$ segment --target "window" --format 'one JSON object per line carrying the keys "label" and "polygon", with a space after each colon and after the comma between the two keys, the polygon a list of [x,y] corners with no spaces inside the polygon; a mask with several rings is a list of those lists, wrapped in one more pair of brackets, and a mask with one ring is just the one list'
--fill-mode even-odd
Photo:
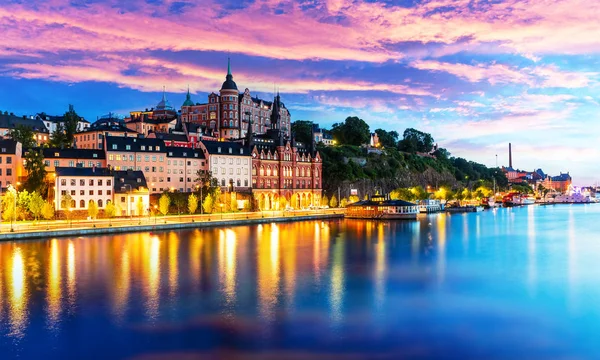
{"label": "window", "polygon": [[80,186],[85,186],[85,180],[84,179],[80,179]]}
{"label": "window", "polygon": [[[98,195],[103,195],[103,190],[98,190]],[[93,191],[91,191],[92,193],[93,195]]]}
{"label": "window", "polygon": [[66,186],[66,179],[61,179],[61,186]]}
{"label": "window", "polygon": [[247,187],[248,187],[248,181],[246,178],[244,181],[244,186]]}
{"label": "window", "polygon": [[117,144],[112,144],[112,149],[115,150],[117,149]]}
{"label": "window", "polygon": [[60,165],[60,161],[58,160],[54,160],[54,167],[59,167]]}
{"label": "window", "polygon": [[107,179],[107,186],[111,186],[112,182],[113,181],[109,179],[108,181]]}
{"label": "window", "polygon": [[223,186],[224,188],[225,184],[225,179],[222,179],[221,182],[221,186]]}
{"label": "window", "polygon": [[131,146],[130,145],[126,145],[126,150],[131,150]]}
{"label": "window", "polygon": [[98,200],[98,207],[101,207],[99,208],[103,207],[103,202],[100,198],[100,200]]}
{"label": "window", "polygon": [[71,192],[70,190],[71,196],[75,196],[75,190],[71,190]]}
{"label": "window", "polygon": [[95,180],[91,179],[89,181],[89,186],[94,186],[94,181]]}
{"label": "window", "polygon": [[140,148],[141,151],[145,151],[145,146],[143,145],[141,145]]}
{"label": "window", "polygon": [[84,196],[85,194],[85,190],[80,190],[80,196]]}
{"label": "window", "polygon": [[74,161],[72,160],[70,161],[69,162],[69,167],[75,167]]}
{"label": "window", "polygon": [[112,194],[112,190],[107,190],[107,195],[111,195]]}

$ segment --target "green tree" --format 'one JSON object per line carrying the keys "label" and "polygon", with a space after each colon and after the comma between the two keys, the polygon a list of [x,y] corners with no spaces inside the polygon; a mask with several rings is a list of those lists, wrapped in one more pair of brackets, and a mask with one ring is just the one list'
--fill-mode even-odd
{"label": "green tree", "polygon": [[65,213],[67,220],[70,220],[72,211],[73,201],[72,196],[68,193],[64,194],[66,195],[61,196],[61,207]]}
{"label": "green tree", "polygon": [[48,221],[54,218],[54,206],[49,201],[45,201],[42,208],[41,214],[44,219]]}
{"label": "green tree", "polygon": [[2,198],[2,218],[6,221],[12,221],[16,216],[15,207],[15,203],[17,200],[17,193],[15,188],[9,185],[7,191],[3,193]]}
{"label": "green tree", "polygon": [[105,207],[104,211],[105,215],[109,220],[109,226],[112,226],[112,219],[116,216],[117,210],[117,208],[112,201],[108,201]]}
{"label": "green tree", "polygon": [[390,192],[390,199],[394,200],[413,201],[417,198],[411,189],[405,188],[399,188]]}
{"label": "green tree", "polygon": [[349,195],[348,203],[354,203],[360,201],[359,197],[355,195],[351,195],[350,197]]}
{"label": "green tree", "polygon": [[33,149],[27,150],[24,156],[25,164],[24,166],[27,173],[27,177],[24,184],[25,189],[31,192],[34,191],[39,191],[42,193],[46,193],[47,188],[46,175],[47,175],[42,148],[35,150]]}
{"label": "green tree", "polygon": [[340,207],[345,208],[348,204],[348,200],[345,198],[343,198],[340,203]]}
{"label": "green tree", "polygon": [[42,212],[45,202],[42,196],[37,192],[33,192],[30,197],[29,202],[29,210],[30,212],[33,216],[35,221],[38,221]]}
{"label": "green tree", "polygon": [[189,195],[188,200],[188,209],[189,213],[193,215],[196,211],[198,207],[198,199],[193,193]]}
{"label": "green tree", "polygon": [[18,192],[17,201],[17,218],[24,220],[28,217],[29,213],[29,206],[31,197],[31,193],[30,193],[25,189]]}
{"label": "green tree", "polygon": [[330,207],[332,208],[336,208],[338,205],[338,201],[335,195],[334,194],[331,198],[330,203]]}
{"label": "green tree", "polygon": [[313,140],[313,133],[312,131],[313,127],[313,123],[310,121],[302,120],[298,120],[293,122],[291,127],[292,133],[294,133],[296,140],[303,143],[307,145],[311,144]]}
{"label": "green tree", "polygon": [[168,214],[171,201],[170,197],[167,193],[163,193],[160,198],[159,201],[159,210],[162,215],[165,216]]}
{"label": "green tree", "polygon": [[21,143],[23,149],[30,149],[36,146],[35,134],[31,128],[24,125],[17,125],[9,131],[9,136],[14,140]]}
{"label": "green tree", "polygon": [[381,129],[376,129],[375,132],[377,135],[379,139],[380,144],[384,147],[389,148],[395,148],[397,145],[398,140],[399,136],[398,132],[394,131],[388,131]]}
{"label": "green tree", "polygon": [[329,200],[327,196],[325,195],[323,195],[321,199],[321,203],[320,201],[321,206],[329,206]]}
{"label": "green tree", "polygon": [[404,130],[403,139],[400,141],[399,146],[400,150],[412,153],[417,152],[428,153],[433,150],[434,140],[430,134],[422,132],[412,128]]}
{"label": "green tree", "polygon": [[209,193],[209,194],[206,195],[202,204],[203,208],[205,213],[210,213],[212,212],[214,200],[213,199],[213,195]]}
{"label": "green tree", "polygon": [[145,207],[142,198],[138,198],[138,200],[136,204],[137,213],[138,217],[142,217],[144,214]]}
{"label": "green tree", "polygon": [[88,215],[92,220],[96,219],[99,212],[99,209],[97,204],[96,201],[92,200],[90,200],[88,204]]}
{"label": "green tree", "polygon": [[429,198],[429,193],[421,186],[417,186],[410,189],[413,194],[415,200],[425,200]]}
{"label": "green tree", "polygon": [[369,125],[363,120],[355,116],[345,118],[344,123],[337,123],[333,124],[331,131],[334,138],[339,144],[359,146],[364,144],[368,144],[370,139],[370,134]]}
{"label": "green tree", "polygon": [[55,130],[50,137],[49,144],[50,147],[55,148],[66,148],[70,147],[69,143],[68,143],[63,124],[62,123],[58,123]]}
{"label": "green tree", "polygon": [[69,109],[64,115],[64,130],[65,134],[66,146],[72,147],[74,143],[74,136],[77,131],[77,125],[81,118],[77,114],[74,109],[74,105],[69,105]]}

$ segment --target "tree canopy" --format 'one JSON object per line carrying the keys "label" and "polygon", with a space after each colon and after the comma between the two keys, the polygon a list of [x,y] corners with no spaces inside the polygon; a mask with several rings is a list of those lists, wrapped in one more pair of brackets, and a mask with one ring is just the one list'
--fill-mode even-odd
{"label": "tree canopy", "polygon": [[313,141],[312,129],[313,125],[312,121],[301,120],[293,122],[291,128],[296,140],[305,144],[308,145]]}
{"label": "tree canopy", "polygon": [[415,152],[428,153],[433,150],[434,140],[431,135],[412,128],[409,128],[404,131],[403,135],[403,139],[399,143],[399,149],[406,152],[415,153]]}
{"label": "tree canopy", "polygon": [[388,131],[381,129],[376,129],[375,132],[377,135],[379,139],[380,144],[384,147],[389,148],[387,147],[394,148],[398,145],[397,144],[399,136],[398,132],[394,131]]}
{"label": "tree canopy", "polygon": [[36,142],[34,137],[35,135],[31,128],[23,125],[18,125],[9,131],[9,135],[12,139],[21,143],[23,148],[24,149],[28,149],[32,148],[36,146]]}
{"label": "tree canopy", "polygon": [[331,131],[334,138],[339,144],[359,146],[368,143],[370,139],[370,129],[368,124],[363,120],[355,116],[347,117],[343,123],[337,123],[333,124]]}

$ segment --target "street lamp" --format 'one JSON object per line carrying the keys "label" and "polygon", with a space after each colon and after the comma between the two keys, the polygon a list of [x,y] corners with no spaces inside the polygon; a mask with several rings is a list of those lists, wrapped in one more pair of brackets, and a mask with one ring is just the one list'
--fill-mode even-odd
{"label": "street lamp", "polygon": [[[15,194],[14,201],[14,205],[13,209],[14,211],[13,216],[11,220],[14,219],[15,226],[16,224],[17,206],[18,194],[18,186],[22,185],[21,184],[20,182],[17,182],[15,187],[14,188]],[[13,221],[11,221],[11,232],[14,232]]]}
{"label": "street lamp", "polygon": [[158,206],[156,205],[154,205],[154,210],[155,226],[157,221],[157,216]]}
{"label": "street lamp", "polygon": [[219,204],[221,208],[221,220],[223,220],[223,210],[224,204],[222,203]]}

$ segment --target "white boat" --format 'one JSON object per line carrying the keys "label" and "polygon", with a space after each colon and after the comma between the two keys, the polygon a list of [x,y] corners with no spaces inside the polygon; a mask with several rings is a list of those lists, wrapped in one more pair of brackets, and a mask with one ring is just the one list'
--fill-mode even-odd
{"label": "white boat", "polygon": [[591,203],[591,200],[589,196],[584,195],[580,193],[573,193],[569,194],[561,194],[556,196],[556,197],[548,199],[550,203],[560,203],[564,204],[583,203]]}

